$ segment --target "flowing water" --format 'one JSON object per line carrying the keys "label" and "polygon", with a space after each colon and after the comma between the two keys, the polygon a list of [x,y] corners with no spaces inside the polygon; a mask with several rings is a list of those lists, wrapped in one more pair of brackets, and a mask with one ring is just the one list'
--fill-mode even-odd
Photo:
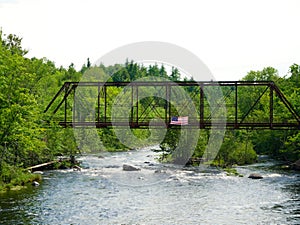
{"label": "flowing water", "polygon": [[[146,148],[137,151],[88,155],[80,158],[84,169],[80,171],[66,170],[50,171],[44,172],[42,185],[35,187],[29,187],[20,191],[12,191],[0,195],[0,224],[154,224],[275,224],[300,224],[300,173],[270,170],[271,163],[265,163],[236,168],[244,177],[227,176],[222,170],[208,168],[204,171],[198,167],[194,168],[162,164],[155,161],[156,153]],[[142,169],[139,171],[123,171],[122,167],[124,163],[134,165]],[[253,180],[246,177],[254,172],[262,174],[265,179]]]}

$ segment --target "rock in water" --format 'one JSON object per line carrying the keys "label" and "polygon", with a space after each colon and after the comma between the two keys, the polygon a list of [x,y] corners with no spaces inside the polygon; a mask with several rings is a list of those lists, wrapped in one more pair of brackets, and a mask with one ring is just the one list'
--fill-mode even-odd
{"label": "rock in water", "polygon": [[73,167],[73,171],[81,171],[81,167],[77,166],[79,165],[74,165]]}
{"label": "rock in water", "polygon": [[40,185],[37,181],[33,181],[32,184],[32,185],[36,187]]}
{"label": "rock in water", "polygon": [[300,170],[300,159],[295,162],[296,163],[291,164],[291,168],[295,170]]}
{"label": "rock in water", "polygon": [[262,175],[261,175],[257,173],[253,173],[249,175],[248,178],[255,179],[262,179],[263,178]]}
{"label": "rock in water", "polygon": [[33,174],[38,174],[43,175],[43,172],[41,171],[34,171]]}
{"label": "rock in water", "polygon": [[134,166],[126,164],[123,164],[123,170],[126,171],[138,171],[141,169]]}

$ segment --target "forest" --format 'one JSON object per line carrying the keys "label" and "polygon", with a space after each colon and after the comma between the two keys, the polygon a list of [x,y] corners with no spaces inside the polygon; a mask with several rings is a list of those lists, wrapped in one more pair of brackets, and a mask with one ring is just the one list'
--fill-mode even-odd
{"label": "forest", "polygon": [[[150,76],[165,78],[174,81],[193,79],[182,77],[179,70],[173,67],[170,72],[162,65],[153,65],[145,66],[128,60],[122,65],[118,64],[111,66],[92,66],[89,59],[78,72],[73,63],[68,68],[58,67],[51,61],[45,58],[26,58],[28,51],[22,47],[22,38],[12,34],[7,35],[0,31],[0,156],[0,189],[9,185],[22,185],[33,177],[25,169],[34,165],[50,161],[61,155],[68,156],[84,153],[88,151],[83,145],[79,150],[71,128],[61,128],[50,114],[45,114],[44,110],[53,97],[66,81],[79,81],[85,72],[95,67],[107,76],[110,76],[112,81],[133,81],[139,78]],[[234,165],[241,165],[255,163],[258,155],[268,155],[276,159],[292,163],[300,158],[300,132],[296,130],[227,130],[220,150],[213,164],[224,167]],[[294,107],[296,111],[300,113],[300,68],[299,64],[292,64],[286,76],[280,77],[277,70],[271,67],[267,67],[260,71],[249,71],[242,80],[249,81],[274,81]],[[103,128],[98,130],[98,134],[106,148],[111,151],[129,150],[117,138],[112,129]],[[172,162],[172,151],[177,147],[178,129],[169,129],[165,138],[160,145],[162,149],[168,152],[167,160]],[[195,158],[202,156],[210,134],[206,131],[201,129],[197,146],[193,154]],[[240,101],[245,103],[239,110],[248,110],[243,108],[255,93],[249,92],[243,95]],[[256,110],[254,118],[259,120],[267,109],[261,104]],[[147,130],[135,130],[134,132],[137,137],[147,136]],[[287,112],[278,110],[275,116],[285,118]],[[56,114],[56,120],[63,116],[63,112]]]}

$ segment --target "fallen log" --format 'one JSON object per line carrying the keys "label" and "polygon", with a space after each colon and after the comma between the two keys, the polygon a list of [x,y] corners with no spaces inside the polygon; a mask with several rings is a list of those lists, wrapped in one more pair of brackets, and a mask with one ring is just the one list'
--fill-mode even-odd
{"label": "fallen log", "polygon": [[30,171],[38,169],[43,169],[41,168],[47,167],[54,164],[59,162],[59,160],[55,160],[53,161],[52,161],[45,163],[40,164],[26,168],[26,170],[30,170]]}

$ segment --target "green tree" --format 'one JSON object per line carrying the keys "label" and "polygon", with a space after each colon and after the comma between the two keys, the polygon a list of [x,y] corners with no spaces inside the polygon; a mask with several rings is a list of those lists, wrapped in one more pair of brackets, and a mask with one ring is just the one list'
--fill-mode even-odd
{"label": "green tree", "polygon": [[36,74],[31,73],[28,71],[31,61],[23,57],[26,51],[21,48],[21,39],[13,35],[8,35],[8,39],[3,39],[1,35],[0,58],[0,131],[0,145],[5,153],[1,157],[0,163],[5,162],[17,166],[27,166],[32,163],[38,161],[39,156],[45,146],[42,140],[43,134],[43,130],[39,127],[38,122],[40,119],[39,108],[33,88],[37,79]]}

